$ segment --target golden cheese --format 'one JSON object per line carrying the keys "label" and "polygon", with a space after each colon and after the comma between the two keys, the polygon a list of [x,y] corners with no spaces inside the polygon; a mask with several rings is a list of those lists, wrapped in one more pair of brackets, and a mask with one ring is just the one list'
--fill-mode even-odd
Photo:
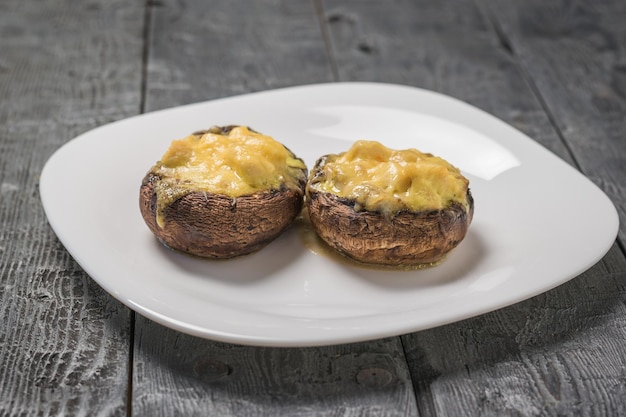
{"label": "golden cheese", "polygon": [[377,211],[389,215],[404,209],[412,211],[439,210],[447,207],[455,201],[468,208],[467,194],[469,182],[458,169],[443,159],[414,149],[392,150],[378,142],[361,140],[354,143],[350,149],[343,153],[328,156],[322,168],[322,172],[317,174],[319,181],[312,181],[309,186],[319,191],[331,193],[344,198],[355,200],[355,210]]}
{"label": "golden cheese", "polygon": [[170,204],[187,193],[197,191],[225,195],[235,198],[265,190],[277,190],[285,186],[291,189],[299,189],[302,172],[306,167],[303,161],[295,156],[279,142],[269,136],[254,131],[244,126],[237,126],[226,132],[217,127],[190,135],[182,139],[174,140],[159,162],[153,167],[152,172],[161,179],[154,184],[157,195],[157,223],[163,227],[163,211]]}

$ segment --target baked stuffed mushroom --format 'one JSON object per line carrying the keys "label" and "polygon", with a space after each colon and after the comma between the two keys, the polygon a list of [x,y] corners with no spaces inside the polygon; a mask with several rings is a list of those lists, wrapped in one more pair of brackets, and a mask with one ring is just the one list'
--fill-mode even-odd
{"label": "baked stuffed mushroom", "polygon": [[172,249],[203,257],[223,259],[249,254],[260,249],[276,238],[291,224],[302,209],[307,170],[305,163],[277,140],[244,126],[217,126],[206,130],[196,132],[182,139],[174,140],[165,154],[149,171],[143,179],[140,189],[140,211],[148,227],[161,242]]}
{"label": "baked stuffed mushroom", "polygon": [[326,155],[318,159],[309,176],[306,188],[306,203],[312,227],[323,241],[336,250],[359,262],[370,264],[405,267],[437,264],[464,239],[473,217],[474,203],[469,187],[469,180],[456,168],[443,159],[414,149],[392,150],[375,141],[356,141],[350,149],[343,153]]}

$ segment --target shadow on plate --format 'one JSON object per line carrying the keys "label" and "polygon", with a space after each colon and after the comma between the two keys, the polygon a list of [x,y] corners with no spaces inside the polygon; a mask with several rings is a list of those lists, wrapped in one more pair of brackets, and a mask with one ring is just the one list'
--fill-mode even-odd
{"label": "shadow on plate", "polygon": [[291,227],[276,239],[263,248],[254,253],[235,258],[219,260],[197,257],[174,250],[160,243],[157,239],[153,239],[153,244],[158,247],[158,251],[172,264],[179,268],[187,275],[191,275],[200,278],[217,280],[236,285],[249,285],[269,278],[278,271],[288,267],[308,250],[300,242]]}

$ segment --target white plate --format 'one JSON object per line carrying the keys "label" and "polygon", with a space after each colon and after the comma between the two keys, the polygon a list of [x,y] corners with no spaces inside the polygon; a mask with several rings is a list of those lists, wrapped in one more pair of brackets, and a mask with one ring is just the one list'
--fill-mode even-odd
{"label": "white plate", "polygon": [[[552,288],[587,270],[607,252],[617,236],[618,214],[609,199],[583,175],[510,126],[469,105],[441,94],[404,86],[366,83],[337,83],[297,87],[199,103],[138,116],[92,130],[67,143],[50,158],[41,174],[40,193],[50,224],[69,252],[91,277],[116,298],[143,315],[162,324],[196,336],[242,344],[274,346],[300,346],[345,343],[402,334],[449,323],[507,306]],[[166,250],[156,240],[142,221],[138,206],[138,190],[144,174],[160,157],[173,139],[216,124],[246,124],[281,141],[312,166],[320,155],[346,150],[355,139],[374,139],[394,148],[413,147],[442,156],[461,168],[470,181],[475,201],[475,218],[466,238],[441,266],[417,271],[382,271],[353,266],[308,250],[295,227],[258,253],[230,261],[201,260]]]}

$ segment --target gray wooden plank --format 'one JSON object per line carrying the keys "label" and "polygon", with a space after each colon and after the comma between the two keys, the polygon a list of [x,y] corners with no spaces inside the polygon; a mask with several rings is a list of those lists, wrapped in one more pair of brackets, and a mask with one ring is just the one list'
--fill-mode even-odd
{"label": "gray wooden plank", "polygon": [[[71,260],[46,225],[37,197],[36,178],[46,157],[63,142],[86,129],[138,112],[139,106],[142,5],[91,1],[80,5],[58,0],[44,5],[13,1],[0,3],[0,182],[0,415],[92,414],[124,415],[128,311],[100,290]],[[603,154],[623,156],[620,139],[622,34],[616,26],[621,14],[600,10],[601,28],[584,14],[566,9],[564,24],[554,34],[563,48],[589,46],[560,58],[541,54],[547,40],[536,41],[532,32],[521,30],[542,6],[531,4],[529,10],[492,10],[500,37],[470,3],[457,2],[430,8],[428,3],[388,2],[383,9],[371,2],[331,3],[327,12],[337,71],[341,78],[401,82],[446,92],[482,107],[515,125],[566,159],[569,153],[542,109],[545,104],[582,170],[608,190],[624,185],[616,175],[620,166],[602,169]],[[602,263],[570,283],[524,303],[457,324],[403,337],[422,411],[427,415],[510,414],[541,415],[549,414],[615,415],[624,414],[624,300],[624,256],[615,247]],[[233,415],[281,414],[388,415],[385,405],[397,401],[396,416],[416,411],[398,338],[362,344],[310,349],[259,349],[213,343],[179,334],[142,319],[137,322],[135,413],[160,416],[175,411],[202,414],[209,409]],[[150,76],[155,92],[148,94],[147,109],[279,86],[331,79],[331,69],[308,21],[310,12],[285,2],[294,27],[309,32],[301,34],[302,64],[282,65],[290,50],[268,48],[285,36],[279,32],[254,40],[268,61],[260,60],[256,51],[224,56],[227,63],[203,75],[204,68],[191,68],[197,40],[211,28],[167,12],[154,15],[155,28],[191,25],[180,34],[170,30],[152,34],[163,47],[152,49]],[[213,37],[206,37],[200,53],[243,49],[258,32],[244,27],[245,36],[217,40],[221,46],[212,50]],[[203,14],[192,8],[183,14],[208,18],[217,15],[221,23],[235,20],[225,3]],[[585,138],[594,123],[602,134],[595,149],[586,150]],[[540,92],[541,104],[517,69],[520,64]],[[153,7],[183,12],[177,4],[152,2]],[[438,25],[452,25],[456,30],[443,37],[437,35]],[[534,73],[526,62],[547,59]],[[577,112],[600,116],[577,121]],[[250,8],[270,22],[267,11]],[[516,21],[516,16],[527,16],[525,25]],[[29,148],[34,143],[41,152],[31,154]],[[184,57],[171,65],[171,57]]]}
{"label": "gray wooden plank", "polygon": [[135,357],[135,380],[133,392],[133,414],[141,416],[202,415],[237,416],[302,416],[317,415],[340,416],[416,416],[415,402],[409,374],[398,337],[370,342],[327,347],[305,348],[271,348],[243,346],[213,342],[176,332],[144,319],[138,319],[138,341]]}
{"label": "gray wooden plank", "polygon": [[[304,349],[262,348],[224,344],[196,338],[170,330],[138,316],[136,321],[133,381],[133,414],[141,416],[200,415],[240,416],[317,415],[357,416],[366,415],[404,416],[417,414],[414,395],[399,338],[360,344]],[[215,98],[292,85],[332,81],[333,75],[313,3],[270,0],[253,2],[213,1],[215,2],[167,1],[153,5],[146,102],[149,110]],[[187,127],[191,131],[202,127]]]}
{"label": "gray wooden plank", "polygon": [[[531,300],[473,319],[402,337],[414,382],[419,408],[423,415],[619,415],[624,413],[624,394],[623,374],[625,352],[623,346],[625,322],[624,301],[624,255],[615,245],[610,254],[591,270],[567,284]],[[604,150],[590,158],[589,166],[607,160],[606,155],[621,154],[619,135],[624,131],[615,112],[609,115],[606,144],[585,145],[585,137],[579,136],[581,152],[554,127],[552,117],[544,112],[543,89],[551,82],[558,84],[560,79],[546,77],[538,90],[518,57],[516,42],[508,43],[499,30],[509,30],[494,27],[491,18],[471,2],[457,1],[441,3],[399,0],[386,2],[362,1],[327,2],[327,18],[332,45],[331,56],[335,59],[339,79],[395,82],[433,89],[456,97],[482,108],[518,128],[576,167],[570,148],[580,164],[581,154],[593,154],[585,146],[597,147]],[[583,71],[587,68],[569,60],[555,62],[553,54],[540,70],[562,76],[569,71]],[[593,124],[605,123],[605,119],[590,120],[583,114],[588,106],[570,102],[569,121],[580,117],[579,124],[587,123],[586,131],[594,129]],[[585,171],[601,185],[617,183],[615,163],[610,162],[604,171]],[[516,13],[532,19],[533,14],[525,8],[526,2],[493,3],[510,14],[513,21]],[[600,24],[619,36],[623,28]],[[583,79],[574,77],[571,82],[585,84]],[[618,54],[613,51],[608,54],[614,59]],[[577,44],[572,41],[569,48],[575,49]],[[609,64],[605,69],[610,75],[612,70]],[[609,19],[616,24],[620,18]],[[548,51],[555,55],[556,47]]]}
{"label": "gray wooden plank", "polygon": [[206,5],[191,1],[162,1],[153,5],[151,39],[148,72],[149,91],[146,98],[147,109],[152,110],[216,98],[293,85],[332,81],[331,69],[321,38],[319,26],[314,20],[314,7],[308,2],[296,3],[277,0],[267,0],[250,2],[218,0]]}
{"label": "gray wooden plank", "polygon": [[43,2],[8,0],[0,2],[0,183],[0,415],[125,415],[128,382],[129,330],[129,311],[98,287],[71,258],[56,238],[47,223],[38,197],[38,178],[45,160],[61,145],[76,135],[95,126],[139,112],[140,99],[141,50],[143,5],[139,2],[109,1],[78,2],[62,0]]}
{"label": "gray wooden plank", "polygon": [[497,2],[486,0],[479,0],[504,38],[511,47],[521,67],[531,80],[553,120],[555,126],[570,148],[582,172],[604,190],[618,208],[621,222],[619,236],[622,244],[626,244],[626,141],[624,137],[626,130],[626,24],[626,3],[618,0],[597,2],[532,1],[521,4],[514,1]]}

